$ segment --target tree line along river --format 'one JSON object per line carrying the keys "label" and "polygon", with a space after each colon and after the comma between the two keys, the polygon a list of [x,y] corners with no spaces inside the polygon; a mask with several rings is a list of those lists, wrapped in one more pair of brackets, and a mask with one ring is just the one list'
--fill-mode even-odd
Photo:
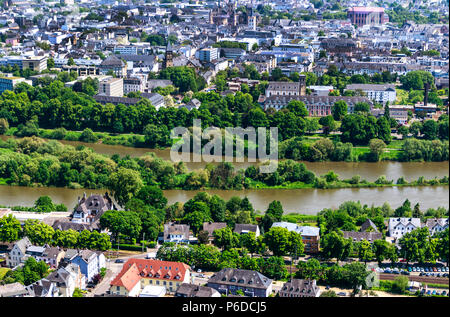
{"label": "tree line along river", "polygon": [[[442,207],[449,208],[449,186],[426,186],[422,187],[399,187],[365,188],[323,189],[265,189],[243,190],[204,190],[211,194],[216,194],[226,200],[233,196],[248,197],[255,208],[264,211],[272,200],[280,200],[286,212],[294,212],[308,214],[315,214],[324,208],[337,207],[343,202],[349,200],[360,201],[364,204],[379,206],[387,201],[393,208],[401,205],[405,199],[409,199],[413,205],[419,202],[422,209]],[[374,181],[380,176],[384,175],[395,182],[399,177],[403,177],[408,181],[415,180],[422,176],[426,179],[439,178],[449,174],[449,162],[398,162],[385,161],[377,163],[359,162],[304,162],[307,168],[317,175],[321,175],[331,170],[338,174],[341,179],[350,178],[355,175],[360,175],[363,180]],[[0,205],[17,206],[32,206],[37,198],[43,195],[49,195],[55,203],[63,203],[71,210],[75,205],[79,196],[92,193],[103,193],[107,190],[98,190],[82,189],[6,186],[0,186]],[[75,146],[82,145],[93,148],[97,153],[108,155],[116,154],[123,156],[137,157],[149,152],[153,152],[158,156],[166,160],[170,160],[170,149],[162,149],[135,148],[117,145],[95,144],[72,141],[59,141],[63,143]],[[195,196],[198,191],[176,190],[165,190],[164,192],[169,204],[177,202],[184,202]],[[202,168],[207,164],[204,162],[185,163],[189,170]],[[240,163],[232,162],[236,168],[243,168],[256,163],[248,162]],[[2,136],[3,141],[8,137]]]}

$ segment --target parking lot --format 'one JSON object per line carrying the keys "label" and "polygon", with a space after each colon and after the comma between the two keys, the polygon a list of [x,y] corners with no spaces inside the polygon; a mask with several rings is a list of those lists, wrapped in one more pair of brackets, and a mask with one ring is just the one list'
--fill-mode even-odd
{"label": "parking lot", "polygon": [[421,265],[417,264],[413,265],[408,265],[405,263],[398,263],[394,265],[384,263],[374,270],[379,273],[391,274],[398,275],[408,275],[429,277],[442,278],[449,278],[449,267],[442,265]]}

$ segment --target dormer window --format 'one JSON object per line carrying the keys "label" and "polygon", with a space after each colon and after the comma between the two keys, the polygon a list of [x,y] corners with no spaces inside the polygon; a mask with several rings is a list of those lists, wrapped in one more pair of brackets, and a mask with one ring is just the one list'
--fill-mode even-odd
{"label": "dormer window", "polygon": [[238,280],[238,283],[244,283],[244,281],[245,280],[242,279]]}
{"label": "dormer window", "polygon": [[235,279],[234,277],[230,279],[230,282],[236,282],[236,277]]}

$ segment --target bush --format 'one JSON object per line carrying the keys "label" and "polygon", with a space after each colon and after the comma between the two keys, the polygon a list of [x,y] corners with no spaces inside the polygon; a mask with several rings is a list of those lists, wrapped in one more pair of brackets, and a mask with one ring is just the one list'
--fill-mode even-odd
{"label": "bush", "polygon": [[92,130],[88,128],[86,128],[82,133],[79,139],[80,141],[90,143],[94,143],[98,141],[98,137],[94,134]]}

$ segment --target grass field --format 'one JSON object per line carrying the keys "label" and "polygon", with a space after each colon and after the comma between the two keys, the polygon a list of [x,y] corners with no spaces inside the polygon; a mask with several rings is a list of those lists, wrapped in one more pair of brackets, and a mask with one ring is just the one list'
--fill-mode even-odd
{"label": "grass field", "polygon": [[0,280],[2,280],[7,272],[11,269],[7,268],[0,268]]}

